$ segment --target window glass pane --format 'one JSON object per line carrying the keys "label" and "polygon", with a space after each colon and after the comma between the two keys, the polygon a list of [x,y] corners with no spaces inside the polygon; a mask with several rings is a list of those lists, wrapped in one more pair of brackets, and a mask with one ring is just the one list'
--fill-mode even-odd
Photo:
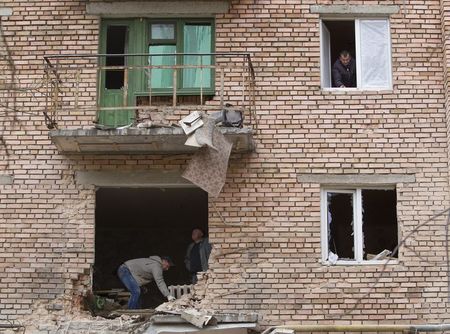
{"label": "window glass pane", "polygon": [[[189,24],[184,26],[184,46],[183,53],[212,53],[211,36],[212,30],[211,25],[194,25]],[[199,88],[201,87],[206,88],[211,87],[211,76],[212,70],[208,68],[192,68],[183,70],[183,88]],[[184,65],[194,65],[198,66],[205,65],[212,65],[212,57],[203,55],[188,55],[184,57]]]}
{"label": "window glass pane", "polygon": [[360,20],[360,46],[361,52],[360,56],[361,66],[361,74],[362,88],[390,88],[390,82],[391,73],[390,59],[389,26],[387,20]]}
{"label": "window glass pane", "polygon": [[[149,48],[149,54],[163,54],[165,55],[149,56],[149,65],[153,66],[157,66],[166,65],[168,66],[176,64],[176,56],[171,54],[176,53],[176,45],[151,45]],[[150,71],[151,83],[152,88],[173,88],[173,69],[152,68]]]}
{"label": "window glass pane", "polygon": [[175,28],[174,24],[151,24],[151,38],[152,40],[163,39],[167,40],[170,39],[175,39]]}
{"label": "window glass pane", "polygon": [[340,260],[348,259],[355,260],[354,249],[353,224],[353,196],[349,193],[337,193],[327,192],[327,212],[328,234],[328,246],[329,251],[337,255]]}
{"label": "window glass pane", "polygon": [[[371,259],[385,250],[392,252],[398,244],[398,234],[396,208],[396,194],[395,190],[362,190],[362,216],[363,224],[364,246],[364,259],[370,260]],[[397,254],[393,254],[392,257],[397,257]]]}

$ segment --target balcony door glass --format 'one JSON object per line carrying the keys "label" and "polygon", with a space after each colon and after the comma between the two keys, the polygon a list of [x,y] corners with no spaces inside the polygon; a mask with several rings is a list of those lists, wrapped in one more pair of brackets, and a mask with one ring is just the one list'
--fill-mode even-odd
{"label": "balcony door glass", "polygon": [[212,65],[212,57],[209,55],[200,55],[207,53],[212,53],[212,40],[211,36],[212,32],[212,28],[210,24],[185,24],[183,31],[183,53],[189,54],[184,57],[184,65],[191,65],[196,67],[183,69],[183,88],[211,88],[211,68],[203,67],[201,66]]}
{"label": "balcony door glass", "polygon": [[[149,65],[157,68],[150,68],[150,81],[152,89],[165,88],[173,88],[173,69],[163,67],[176,65],[176,56],[170,54],[174,54],[177,52],[176,41],[176,25],[173,23],[153,23],[150,27]],[[158,68],[159,65],[163,68]]]}

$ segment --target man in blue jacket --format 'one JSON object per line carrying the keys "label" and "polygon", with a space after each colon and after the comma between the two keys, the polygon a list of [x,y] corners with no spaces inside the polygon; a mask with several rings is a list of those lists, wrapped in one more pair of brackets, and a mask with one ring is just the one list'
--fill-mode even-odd
{"label": "man in blue jacket", "polygon": [[356,62],[351,56],[349,52],[345,50],[340,52],[339,60],[338,58],[333,66],[332,70],[333,80],[333,87],[343,88],[350,87],[356,87]]}
{"label": "man in blue jacket", "polygon": [[193,284],[197,283],[197,273],[205,271],[208,269],[208,262],[209,256],[211,252],[212,247],[209,242],[208,238],[204,238],[205,234],[203,230],[197,227],[192,230],[192,235],[191,235],[193,242],[188,246],[185,258],[185,264],[187,269],[191,275],[191,281]]}

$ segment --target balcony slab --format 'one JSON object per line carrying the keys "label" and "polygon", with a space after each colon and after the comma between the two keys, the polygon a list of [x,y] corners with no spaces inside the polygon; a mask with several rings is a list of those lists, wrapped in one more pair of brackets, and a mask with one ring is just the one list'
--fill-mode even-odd
{"label": "balcony slab", "polygon": [[[181,128],[172,127],[170,128],[132,128],[107,130],[89,129],[65,129],[51,130],[49,134],[52,141],[56,146],[59,152],[63,154],[181,154],[194,152],[199,148],[184,145],[187,137]],[[233,152],[238,153],[250,152],[254,150],[253,131],[251,128],[231,128],[219,127],[220,131],[233,143]]]}

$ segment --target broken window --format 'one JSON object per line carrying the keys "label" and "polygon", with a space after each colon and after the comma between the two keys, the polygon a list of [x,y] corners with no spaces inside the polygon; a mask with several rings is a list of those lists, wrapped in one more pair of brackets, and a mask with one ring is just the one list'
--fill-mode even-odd
{"label": "broken window", "polygon": [[[323,19],[321,22],[321,82],[322,88],[338,87],[336,75],[333,72],[333,65],[339,66],[340,53],[345,50],[355,62],[355,85],[350,87],[355,87],[363,89],[390,89],[392,85],[391,62],[390,29],[388,19],[371,19],[333,20]],[[353,71],[352,66],[348,66],[341,67],[341,71]]]}
{"label": "broken window", "polygon": [[[199,227],[207,233],[208,229],[208,194],[199,188],[99,188],[96,192],[95,227],[95,258],[93,276],[93,289],[94,293],[101,291],[115,291],[122,288],[123,292],[116,293],[125,303],[128,294],[116,274],[119,265],[128,260],[156,255],[160,256],[169,255],[174,261],[176,265],[164,274],[165,281],[168,286],[191,284],[191,275],[184,266],[184,259],[188,246],[192,241],[191,236],[193,228]],[[142,308],[154,308],[166,300],[159,291],[154,281],[147,286],[147,292],[142,295]]]}
{"label": "broken window", "polygon": [[398,258],[397,252],[393,253],[398,243],[398,238],[396,208],[396,194],[395,189],[358,189],[344,190],[323,190],[322,205],[323,234],[322,241],[322,254],[323,260],[333,263],[346,261],[357,262],[376,260],[382,260],[388,258]]}
{"label": "broken window", "polygon": [[125,56],[112,56],[113,54],[121,55],[125,54],[127,50],[126,51],[128,27],[127,26],[123,26],[109,25],[106,30],[106,53],[110,56],[106,57],[106,67],[118,67],[120,68],[114,69],[110,69],[106,70],[105,75],[105,89],[121,89],[124,85],[124,69],[121,67],[125,66]]}

